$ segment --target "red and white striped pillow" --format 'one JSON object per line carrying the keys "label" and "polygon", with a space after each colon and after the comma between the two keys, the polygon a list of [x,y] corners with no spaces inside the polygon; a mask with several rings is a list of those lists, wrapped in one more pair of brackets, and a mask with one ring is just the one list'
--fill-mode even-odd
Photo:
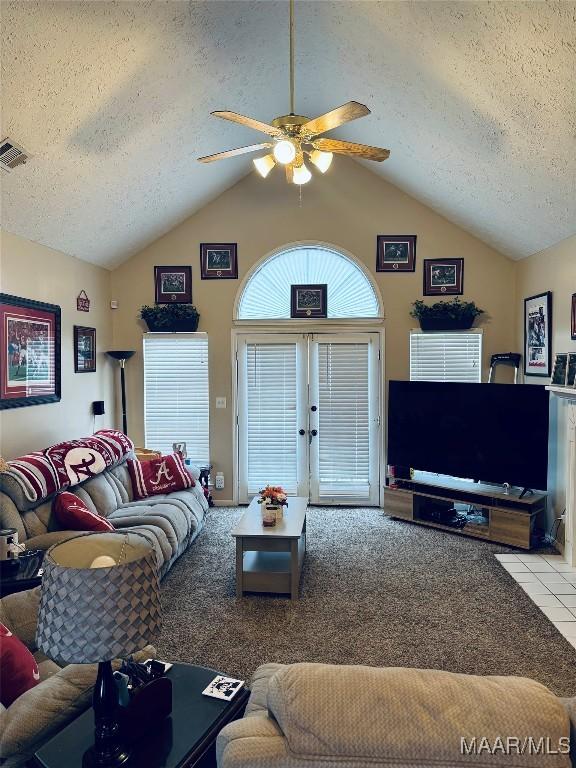
{"label": "red and white striped pillow", "polygon": [[195,483],[189,472],[187,471],[180,455],[174,454],[142,462],[128,459],[127,463],[131,478],[132,486],[135,499],[143,499],[149,496],[168,493],[193,487]]}
{"label": "red and white striped pillow", "polygon": [[107,532],[115,530],[113,525],[105,518],[89,510],[82,500],[75,494],[71,492],[62,492],[55,497],[53,504],[53,511],[59,524],[65,529],[70,530],[101,532]]}

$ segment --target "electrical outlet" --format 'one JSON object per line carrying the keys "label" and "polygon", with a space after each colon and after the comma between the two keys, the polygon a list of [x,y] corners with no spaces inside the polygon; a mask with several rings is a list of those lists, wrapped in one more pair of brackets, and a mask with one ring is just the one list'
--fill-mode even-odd
{"label": "electrical outlet", "polygon": [[222,472],[217,472],[215,478],[215,488],[218,490],[223,490],[224,488],[224,476]]}
{"label": "electrical outlet", "polygon": [[226,397],[216,397],[215,403],[215,407],[218,409],[225,409],[226,407]]}

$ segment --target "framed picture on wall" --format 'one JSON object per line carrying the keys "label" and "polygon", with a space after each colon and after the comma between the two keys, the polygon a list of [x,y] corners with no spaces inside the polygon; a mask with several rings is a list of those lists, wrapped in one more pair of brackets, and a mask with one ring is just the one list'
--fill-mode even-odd
{"label": "framed picture on wall", "polygon": [[576,341],[576,293],[573,293],[571,301],[571,339]]}
{"label": "framed picture on wall", "polygon": [[76,373],[96,372],[96,329],[90,327],[74,326],[74,369]]}
{"label": "framed picture on wall", "polygon": [[452,259],[424,259],[423,292],[425,296],[448,295],[463,295],[464,258],[454,258]]}
{"label": "framed picture on wall", "polygon": [[184,303],[192,303],[192,272],[190,266],[155,266],[154,270],[155,280],[155,300],[157,304]]}
{"label": "framed picture on wall", "polygon": [[376,272],[414,272],[416,260],[416,235],[377,235],[377,249]]}
{"label": "framed picture on wall", "polygon": [[552,335],[552,292],[547,292],[524,299],[524,374],[528,376],[551,377],[552,355],[551,345]]}
{"label": "framed picture on wall", "polygon": [[291,285],[291,318],[327,318],[327,284],[301,284],[299,285]]}
{"label": "framed picture on wall", "polygon": [[237,279],[238,275],[237,244],[233,243],[212,244],[202,243],[200,247],[201,279]]}
{"label": "framed picture on wall", "polygon": [[58,402],[61,398],[61,310],[59,306],[0,293],[0,410],[39,404]]}

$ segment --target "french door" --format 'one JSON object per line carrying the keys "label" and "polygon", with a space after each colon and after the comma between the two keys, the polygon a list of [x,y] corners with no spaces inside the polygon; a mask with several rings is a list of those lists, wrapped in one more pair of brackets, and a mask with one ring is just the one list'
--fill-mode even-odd
{"label": "french door", "polygon": [[247,334],[237,336],[238,382],[237,410],[238,422],[238,493],[240,502],[248,502],[268,481],[280,484],[291,494],[309,497],[313,504],[354,504],[377,505],[379,501],[380,368],[379,337],[378,333],[302,334]]}

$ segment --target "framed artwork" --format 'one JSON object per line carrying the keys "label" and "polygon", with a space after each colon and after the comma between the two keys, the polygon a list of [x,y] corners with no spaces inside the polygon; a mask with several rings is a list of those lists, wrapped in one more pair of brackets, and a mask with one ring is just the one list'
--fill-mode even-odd
{"label": "framed artwork", "polygon": [[425,296],[448,295],[463,295],[464,258],[455,258],[453,259],[424,259],[424,268],[423,292]]}
{"label": "framed artwork", "polygon": [[576,293],[573,293],[571,301],[571,339],[576,341]]}
{"label": "framed artwork", "polygon": [[238,279],[237,243],[232,243],[214,244],[202,243],[200,249],[201,279]]}
{"label": "framed artwork", "polygon": [[524,299],[524,374],[530,376],[550,377],[552,360],[551,346],[552,334],[552,292],[547,292]]}
{"label": "framed artwork", "polygon": [[74,326],[74,369],[76,373],[91,372],[96,372],[96,329],[90,327]]}
{"label": "framed artwork", "polygon": [[567,377],[568,353],[560,353],[555,355],[555,359],[551,383],[555,385],[565,386],[567,382]]}
{"label": "framed artwork", "polygon": [[190,266],[155,266],[154,270],[155,278],[155,300],[157,304],[186,303],[192,303],[192,271]]}
{"label": "framed artwork", "polygon": [[416,259],[416,235],[377,235],[377,247],[376,272],[414,272]]}
{"label": "framed artwork", "polygon": [[567,367],[566,382],[567,386],[576,387],[576,353],[569,353],[568,356]]}
{"label": "framed artwork", "polygon": [[0,410],[25,406],[57,402],[61,400],[61,310],[59,306],[0,293]]}
{"label": "framed artwork", "polygon": [[291,285],[291,318],[327,318],[327,284],[313,284],[301,285]]}

